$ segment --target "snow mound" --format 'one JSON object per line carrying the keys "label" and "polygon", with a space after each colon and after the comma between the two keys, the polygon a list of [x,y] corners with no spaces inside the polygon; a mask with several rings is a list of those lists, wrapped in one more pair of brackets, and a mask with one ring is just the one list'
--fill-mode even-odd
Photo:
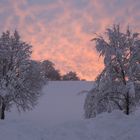
{"label": "snow mound", "polygon": [[10,120],[0,121],[0,139],[6,140],[10,140],[11,138],[14,140],[139,140],[140,138],[140,111],[139,109],[136,113],[129,116],[126,116],[126,115],[119,111],[115,111],[111,113],[104,113],[99,115],[95,118],[88,120],[70,121],[65,123],[50,127],[45,127],[40,124],[40,125],[33,121],[21,120]]}
{"label": "snow mound", "polygon": [[50,129],[50,132],[47,137],[47,140],[139,140],[140,138],[140,132],[139,134],[140,128],[140,113],[135,114],[128,116],[119,111],[115,111],[112,113],[104,113],[100,115],[93,119],[67,123],[57,126],[54,128]]}

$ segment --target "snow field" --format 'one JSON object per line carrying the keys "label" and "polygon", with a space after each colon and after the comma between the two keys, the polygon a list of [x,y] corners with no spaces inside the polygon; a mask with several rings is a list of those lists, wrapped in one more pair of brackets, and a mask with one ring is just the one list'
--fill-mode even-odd
{"label": "snow field", "polygon": [[83,90],[87,90],[92,89],[93,83],[79,82],[52,82],[43,89],[44,94],[41,98],[37,107],[33,111],[19,114],[14,110],[8,114],[7,112],[6,120],[0,122],[0,140],[59,140],[140,140],[140,108],[135,113],[128,116],[117,110],[111,113],[103,113],[99,115],[95,118],[88,120],[83,120],[83,105],[85,94],[79,95],[77,94]]}

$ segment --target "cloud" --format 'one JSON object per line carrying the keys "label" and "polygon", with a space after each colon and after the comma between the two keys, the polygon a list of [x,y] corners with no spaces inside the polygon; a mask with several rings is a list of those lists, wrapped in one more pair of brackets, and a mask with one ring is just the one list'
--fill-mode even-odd
{"label": "cloud", "polygon": [[49,59],[55,63],[57,68],[63,73],[67,72],[71,70],[76,71],[81,77],[89,80],[93,80],[99,73],[103,68],[103,63],[95,50],[94,43],[90,41],[93,37],[95,32],[100,33],[104,32],[105,28],[115,23],[120,23],[124,27],[129,24],[136,30],[139,30],[140,26],[139,9],[140,4],[139,0],[105,0],[70,0],[40,0],[8,0],[0,4],[1,9],[0,12],[0,18],[2,22],[0,23],[1,31],[8,29],[13,30],[18,29],[24,40],[33,45],[33,51],[32,58],[38,60]]}

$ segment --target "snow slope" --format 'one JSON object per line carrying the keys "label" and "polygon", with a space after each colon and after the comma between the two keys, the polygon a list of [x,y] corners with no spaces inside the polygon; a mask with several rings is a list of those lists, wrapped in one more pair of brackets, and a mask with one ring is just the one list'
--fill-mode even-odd
{"label": "snow slope", "polygon": [[73,82],[73,81],[64,82],[66,81],[52,81],[54,82],[49,82],[49,83],[43,90],[43,95],[39,100],[39,102],[35,109],[29,112],[19,114],[15,111],[13,111],[7,114],[7,116],[8,118],[19,119],[33,120],[37,122],[42,123],[42,125],[52,126],[54,125],[63,123],[69,121],[83,119],[83,113],[84,115],[83,109],[83,105],[85,97],[86,94],[80,94],[78,93],[84,90],[88,90],[92,88],[93,86],[93,82],[77,81]]}
{"label": "snow slope", "polygon": [[31,112],[26,112],[28,113],[18,115],[16,111],[10,112],[12,113],[7,113],[7,117],[5,121],[0,121],[0,140],[59,140],[140,140],[140,108],[133,114],[129,116],[125,115],[119,111],[115,111],[109,114],[105,113],[98,115],[96,118],[88,120],[84,120],[82,116],[83,112],[82,108],[85,95],[78,96],[77,94],[81,91],[90,89],[93,85],[93,83],[83,82],[51,82],[48,86],[43,89],[45,95],[41,98],[37,107]]}

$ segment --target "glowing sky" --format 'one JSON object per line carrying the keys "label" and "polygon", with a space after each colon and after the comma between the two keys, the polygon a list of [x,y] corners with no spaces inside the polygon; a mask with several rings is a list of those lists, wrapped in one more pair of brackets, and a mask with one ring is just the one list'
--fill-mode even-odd
{"label": "glowing sky", "polygon": [[102,69],[103,67],[102,60],[100,60],[94,48],[94,43],[90,41],[93,37],[95,32],[100,33],[104,32],[105,28],[115,23],[119,23],[124,27],[129,24],[132,29],[136,30],[140,30],[140,0],[0,0],[0,32],[7,30],[11,30],[18,29],[23,39],[29,43],[33,44],[33,51],[32,58],[36,60],[41,60],[48,59],[54,62],[57,68],[61,70],[61,74],[62,73],[72,70],[77,72],[79,76],[88,80],[93,80]]}

